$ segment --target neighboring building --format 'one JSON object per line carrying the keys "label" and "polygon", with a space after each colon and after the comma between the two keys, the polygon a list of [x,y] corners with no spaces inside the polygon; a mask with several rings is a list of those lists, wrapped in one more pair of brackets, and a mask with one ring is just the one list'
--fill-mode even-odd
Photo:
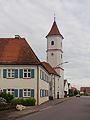
{"label": "neighboring building", "polygon": [[58,28],[55,19],[52,26],[52,27],[50,31],[46,37],[47,39],[47,61],[55,70],[61,77],[60,78],[60,89],[59,87],[60,91],[60,98],[63,98],[64,96],[64,76],[63,61],[63,57],[62,42],[63,38],[64,39],[60,32]]}
{"label": "neighboring building", "polygon": [[49,81],[48,79],[49,83],[49,98],[51,99],[58,98],[59,100],[60,95],[60,91],[61,93],[60,88],[60,75],[58,75],[56,71],[55,71],[53,67],[52,69],[52,67],[49,63],[45,62],[42,62],[42,63],[47,71],[48,71],[49,75]]}
{"label": "neighboring building", "polygon": [[90,87],[81,87],[80,90],[80,94],[86,95],[90,95]]}
{"label": "neighboring building", "polygon": [[68,83],[68,89],[72,89],[70,88],[72,87],[70,83]]}
{"label": "neighboring building", "polygon": [[14,38],[0,38],[0,91],[5,91],[8,93],[12,94],[16,97],[34,97],[36,100],[36,104],[40,104],[48,100],[48,95],[49,85],[48,80],[49,74],[47,70],[43,66],[38,58],[35,54],[32,49],[24,38],[19,37],[21,36],[17,36]]}
{"label": "neighboring building", "polygon": [[69,91],[68,82],[67,80],[64,80],[64,96],[67,97]]}

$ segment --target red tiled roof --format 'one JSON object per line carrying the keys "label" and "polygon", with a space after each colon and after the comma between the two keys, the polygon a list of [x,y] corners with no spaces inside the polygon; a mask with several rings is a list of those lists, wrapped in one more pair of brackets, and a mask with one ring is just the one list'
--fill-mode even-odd
{"label": "red tiled roof", "polygon": [[58,73],[53,69],[55,68],[51,68],[53,67],[48,63],[46,62],[42,62],[42,64],[48,72],[50,74],[58,75],[59,77]]}
{"label": "red tiled roof", "polygon": [[90,87],[81,87],[80,90],[80,92],[83,92],[90,93]]}
{"label": "red tiled roof", "polygon": [[40,64],[40,62],[38,58],[35,54],[32,49],[29,45],[25,39],[26,38],[0,38],[0,65],[20,65],[24,64],[22,65],[33,64]]}
{"label": "red tiled roof", "polygon": [[52,27],[50,31],[46,37],[54,35],[60,35],[63,39],[63,37],[60,32],[57,26],[56,21],[54,21]]}

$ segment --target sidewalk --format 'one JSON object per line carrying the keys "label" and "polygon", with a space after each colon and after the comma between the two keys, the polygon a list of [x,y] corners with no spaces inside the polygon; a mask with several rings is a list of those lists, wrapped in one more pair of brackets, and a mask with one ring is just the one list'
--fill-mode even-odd
{"label": "sidewalk", "polygon": [[46,102],[38,106],[32,106],[28,107],[24,110],[20,111],[12,111],[11,113],[11,111],[5,115],[8,117],[1,119],[0,120],[16,120],[18,118],[29,115],[30,114],[44,110],[58,104],[70,99],[72,98],[64,98],[62,99],[56,99],[49,101]]}

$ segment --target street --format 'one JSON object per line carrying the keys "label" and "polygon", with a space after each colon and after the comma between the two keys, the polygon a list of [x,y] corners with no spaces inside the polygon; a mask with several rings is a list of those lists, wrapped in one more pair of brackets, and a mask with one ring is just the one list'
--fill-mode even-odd
{"label": "street", "polygon": [[39,112],[26,116],[22,118],[16,119],[19,120],[50,120],[48,119],[55,120],[90,120],[90,97],[83,97],[77,98],[76,97],[72,98],[72,99],[59,104],[55,106],[49,107],[45,109],[44,109]]}

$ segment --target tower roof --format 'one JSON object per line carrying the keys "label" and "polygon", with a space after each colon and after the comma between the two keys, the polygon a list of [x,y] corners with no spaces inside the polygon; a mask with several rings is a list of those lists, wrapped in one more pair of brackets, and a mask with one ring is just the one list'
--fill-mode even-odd
{"label": "tower roof", "polygon": [[59,35],[63,38],[61,39],[64,39],[60,32],[58,28],[55,20],[54,21],[50,31],[46,37],[54,35]]}

